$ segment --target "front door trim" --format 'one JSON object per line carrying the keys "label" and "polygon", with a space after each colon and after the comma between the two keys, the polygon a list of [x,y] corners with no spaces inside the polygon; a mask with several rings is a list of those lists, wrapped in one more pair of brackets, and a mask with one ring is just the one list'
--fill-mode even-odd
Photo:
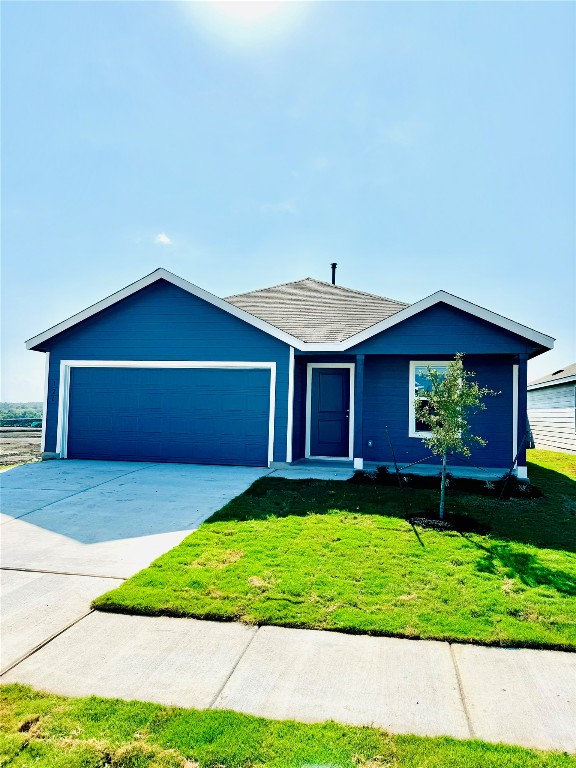
{"label": "front door trim", "polygon": [[[353,460],[354,418],[354,383],[355,363],[307,363],[306,407],[306,429],[305,452],[305,458],[329,460]],[[341,457],[321,456],[313,456],[310,449],[311,441],[311,422],[312,400],[312,372],[314,368],[335,369],[348,368],[350,371],[350,404],[349,427],[349,455]]]}

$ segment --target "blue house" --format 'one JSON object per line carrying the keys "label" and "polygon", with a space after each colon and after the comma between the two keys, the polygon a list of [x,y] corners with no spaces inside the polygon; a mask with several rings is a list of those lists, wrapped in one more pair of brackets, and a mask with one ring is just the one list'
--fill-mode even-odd
{"label": "blue house", "polygon": [[268,466],[310,459],[351,461],[356,469],[368,462],[389,463],[393,454],[402,466],[428,457],[422,440],[426,428],[415,419],[414,400],[422,395],[427,365],[440,368],[458,352],[464,352],[466,369],[475,371],[479,383],[501,392],[474,419],[473,427],[488,443],[475,449],[470,463],[485,468],[509,468],[517,455],[517,476],[527,476],[523,438],[526,430],[527,360],[554,347],[550,337],[441,290],[412,305],[310,278],[221,299],[163,269],[158,270],[28,341],[26,348],[46,353],[46,373],[43,457]]}

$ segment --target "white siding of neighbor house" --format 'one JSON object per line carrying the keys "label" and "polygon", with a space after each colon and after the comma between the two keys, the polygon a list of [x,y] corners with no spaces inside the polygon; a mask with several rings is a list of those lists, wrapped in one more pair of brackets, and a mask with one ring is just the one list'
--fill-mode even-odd
{"label": "white siding of neighbor house", "polygon": [[542,388],[528,391],[528,416],[534,442],[536,448],[541,448],[576,453],[576,430],[575,426],[576,412],[576,386],[574,382]]}

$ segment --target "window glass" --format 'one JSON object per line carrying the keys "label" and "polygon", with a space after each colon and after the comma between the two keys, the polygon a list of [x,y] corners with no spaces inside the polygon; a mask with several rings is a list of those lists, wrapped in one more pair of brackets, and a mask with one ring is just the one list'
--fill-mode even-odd
{"label": "window glass", "polygon": [[[421,365],[423,366],[415,366],[415,395],[419,400],[426,401],[426,393],[431,391],[432,387],[432,383],[428,375],[428,369],[429,367],[445,375],[448,369],[448,366],[435,365],[433,366]],[[431,430],[428,425],[416,418],[415,419],[415,430],[418,432],[430,432]]]}
{"label": "window glass", "polygon": [[[416,396],[421,397],[426,392],[430,392],[432,388],[432,384],[428,375],[428,366],[424,365],[415,367],[415,382]],[[445,375],[448,369],[447,366],[434,365],[429,367]]]}

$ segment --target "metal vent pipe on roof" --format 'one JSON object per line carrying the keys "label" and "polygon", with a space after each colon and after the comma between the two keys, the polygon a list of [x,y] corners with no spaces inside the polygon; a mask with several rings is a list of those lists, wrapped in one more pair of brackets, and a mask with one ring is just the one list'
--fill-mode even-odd
{"label": "metal vent pipe on roof", "polygon": [[337,263],[332,263],[331,265],[332,275],[332,279],[331,281],[334,286],[336,283],[336,273]]}

